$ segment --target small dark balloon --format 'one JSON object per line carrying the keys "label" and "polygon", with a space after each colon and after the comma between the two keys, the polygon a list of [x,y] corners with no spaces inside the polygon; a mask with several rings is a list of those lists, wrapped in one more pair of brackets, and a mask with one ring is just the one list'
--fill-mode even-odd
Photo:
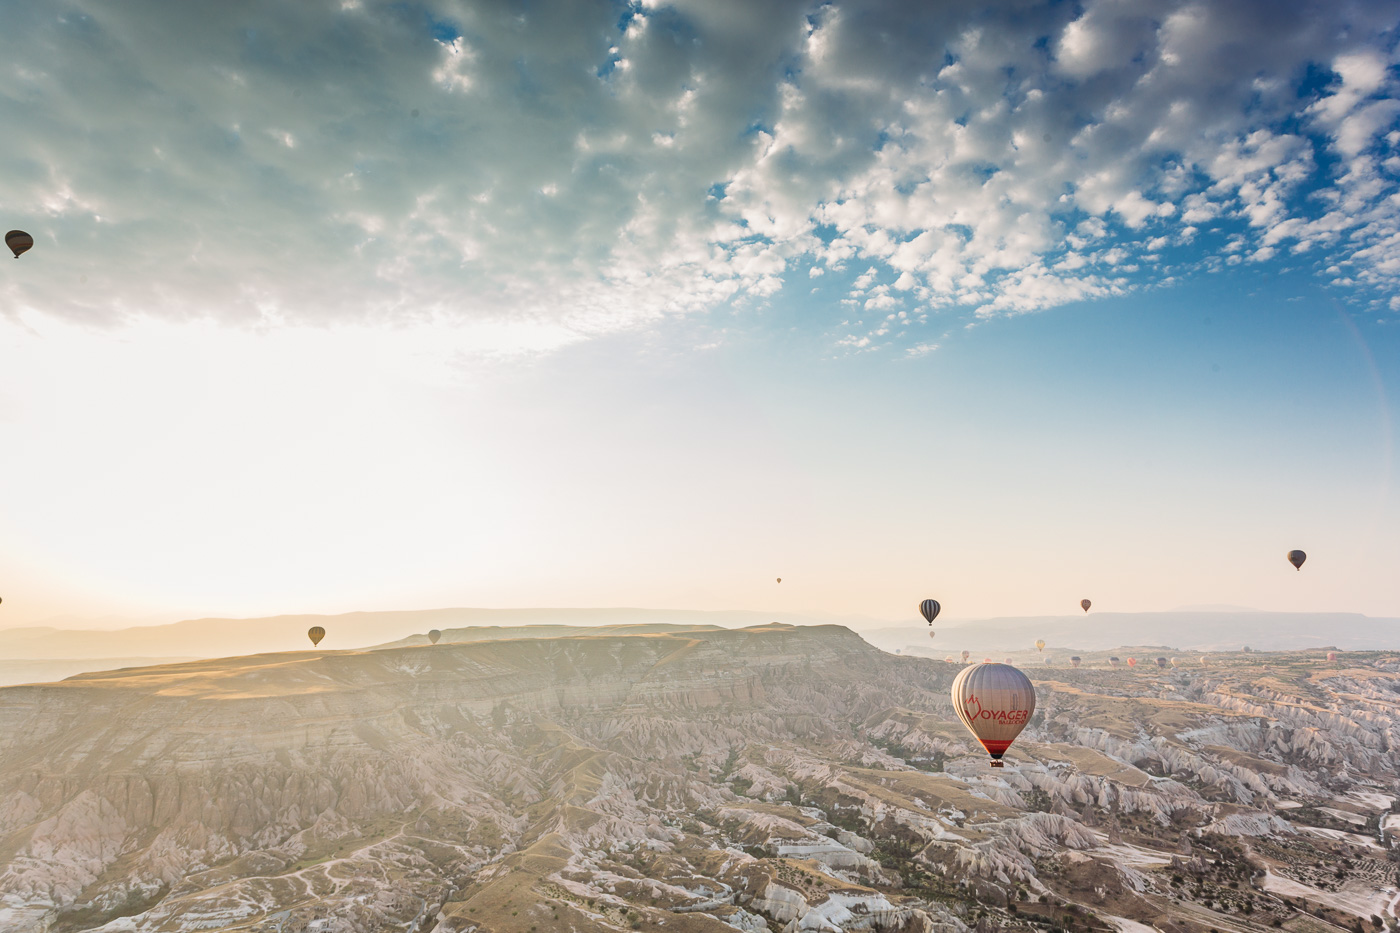
{"label": "small dark balloon", "polygon": [[324,628],[320,626],[313,626],[308,631],[308,638],[312,641],[313,646],[317,646],[324,637],[326,633]]}
{"label": "small dark balloon", "polygon": [[14,253],[14,257],[18,259],[20,255],[33,247],[34,243],[32,236],[22,230],[10,230],[5,235],[5,244]]}
{"label": "small dark balloon", "polygon": [[782,581],[782,578],[776,578],[776,582],[779,583],[783,582]]}
{"label": "small dark balloon", "polygon": [[1300,570],[1307,557],[1304,551],[1294,549],[1287,553],[1287,560],[1298,570]]}
{"label": "small dark balloon", "polygon": [[1089,599],[1082,599],[1080,604],[1083,610],[1087,613],[1091,607],[1092,603]]}
{"label": "small dark balloon", "polygon": [[433,645],[437,644],[441,637],[441,631],[434,629],[428,632],[428,638]]}

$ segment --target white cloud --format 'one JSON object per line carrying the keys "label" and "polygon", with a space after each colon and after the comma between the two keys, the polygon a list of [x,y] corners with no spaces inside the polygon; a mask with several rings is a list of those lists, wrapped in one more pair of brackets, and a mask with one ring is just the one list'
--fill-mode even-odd
{"label": "white cloud", "polygon": [[[1394,119],[1386,44],[1398,16],[1384,5],[1090,0],[1083,5],[967,4],[653,3],[618,22],[616,8],[555,1],[521,12],[454,0],[422,6],[261,3],[197,11],[154,2],[99,6],[73,1],[18,8],[0,41],[12,77],[0,87],[0,123],[26,128],[0,151],[0,201],[12,223],[35,232],[39,246],[0,288],[5,308],[31,307],[92,320],[142,314],[249,321],[462,318],[485,322],[527,321],[565,341],[779,290],[792,272],[866,268],[854,288],[878,308],[891,296],[862,294],[880,279],[932,308],[964,303],[988,313],[1025,311],[1132,287],[1098,273],[1078,253],[1116,245],[1125,270],[1165,236],[1184,243],[1213,223],[1242,221],[1252,228],[1247,256],[1278,248],[1348,251],[1364,284],[1397,281]],[[1297,76],[1322,62],[1338,77],[1311,104],[1296,97]],[[1344,158],[1316,198],[1319,145]]]}

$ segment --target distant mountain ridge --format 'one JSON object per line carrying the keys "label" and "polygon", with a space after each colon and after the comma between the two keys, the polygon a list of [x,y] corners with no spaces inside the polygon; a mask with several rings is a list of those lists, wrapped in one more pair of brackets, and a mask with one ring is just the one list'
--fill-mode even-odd
{"label": "distant mountain ridge", "polygon": [[1178,611],[1143,613],[1091,612],[1087,614],[1025,617],[1001,617],[932,626],[936,637],[928,639],[928,626],[912,622],[906,626],[867,630],[861,634],[871,643],[886,650],[916,649],[916,653],[1017,651],[1029,648],[1038,639],[1045,639],[1049,651],[1100,651],[1126,646],[1159,645],[1184,650],[1238,650],[1245,646],[1264,651],[1288,651],[1329,646],[1344,650],[1400,650],[1400,618],[1376,618],[1354,613],[1282,613],[1240,608],[1226,611]]}
{"label": "distant mountain ridge", "polygon": [[410,637],[435,629],[445,630],[539,627],[534,634],[497,635],[493,637],[544,637],[572,634],[573,630],[622,625],[735,628],[778,622],[793,624],[852,624],[866,628],[875,621],[810,614],[732,610],[686,610],[627,608],[527,608],[521,609],[449,608],[442,609],[344,613],[339,615],[293,614],[248,619],[202,618],[167,624],[112,630],[62,629],[44,626],[0,630],[0,657],[9,660],[63,660],[150,657],[223,657],[309,648],[306,631],[317,624],[328,631],[322,649],[364,648],[384,644],[414,644]]}

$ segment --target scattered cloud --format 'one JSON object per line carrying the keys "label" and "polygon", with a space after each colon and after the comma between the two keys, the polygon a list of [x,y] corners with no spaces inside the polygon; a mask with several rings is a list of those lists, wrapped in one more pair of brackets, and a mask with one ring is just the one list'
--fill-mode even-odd
{"label": "scattered cloud", "polygon": [[141,315],[243,322],[499,321],[571,340],[778,292],[791,277],[862,268],[849,297],[868,308],[971,306],[986,317],[1123,292],[1168,271],[1155,255],[1218,228],[1233,237],[1226,261],[1268,261],[1284,252],[1310,254],[1339,281],[1392,290],[1400,278],[1400,104],[1388,51],[1400,15],[1383,4],[1090,0],[1082,5],[651,2],[633,7],[552,1],[522,9],[460,2],[417,4],[261,3],[185,8],[149,0],[115,6],[75,1],[15,7],[0,38],[0,120],[14,132],[0,154],[0,203],[8,224],[33,231],[39,246],[0,287],[7,313],[26,307],[100,323]]}

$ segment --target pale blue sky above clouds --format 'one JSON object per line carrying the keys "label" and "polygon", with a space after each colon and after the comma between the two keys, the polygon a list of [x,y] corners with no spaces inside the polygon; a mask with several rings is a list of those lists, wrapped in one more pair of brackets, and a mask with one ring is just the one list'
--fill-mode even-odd
{"label": "pale blue sky above clouds", "polygon": [[[1400,341],[1400,118],[1394,5],[1382,3],[706,3],[6,4],[0,7],[0,224],[34,233],[34,252],[0,266],[0,423],[10,440],[0,468],[0,545],[7,624],[60,612],[263,612],[441,605],[650,605],[822,609],[894,617],[932,593],[955,615],[1056,611],[1089,588],[1125,610],[1214,602],[1400,614],[1393,441]],[[1276,573],[1293,546],[1315,554],[1305,579]]]}

